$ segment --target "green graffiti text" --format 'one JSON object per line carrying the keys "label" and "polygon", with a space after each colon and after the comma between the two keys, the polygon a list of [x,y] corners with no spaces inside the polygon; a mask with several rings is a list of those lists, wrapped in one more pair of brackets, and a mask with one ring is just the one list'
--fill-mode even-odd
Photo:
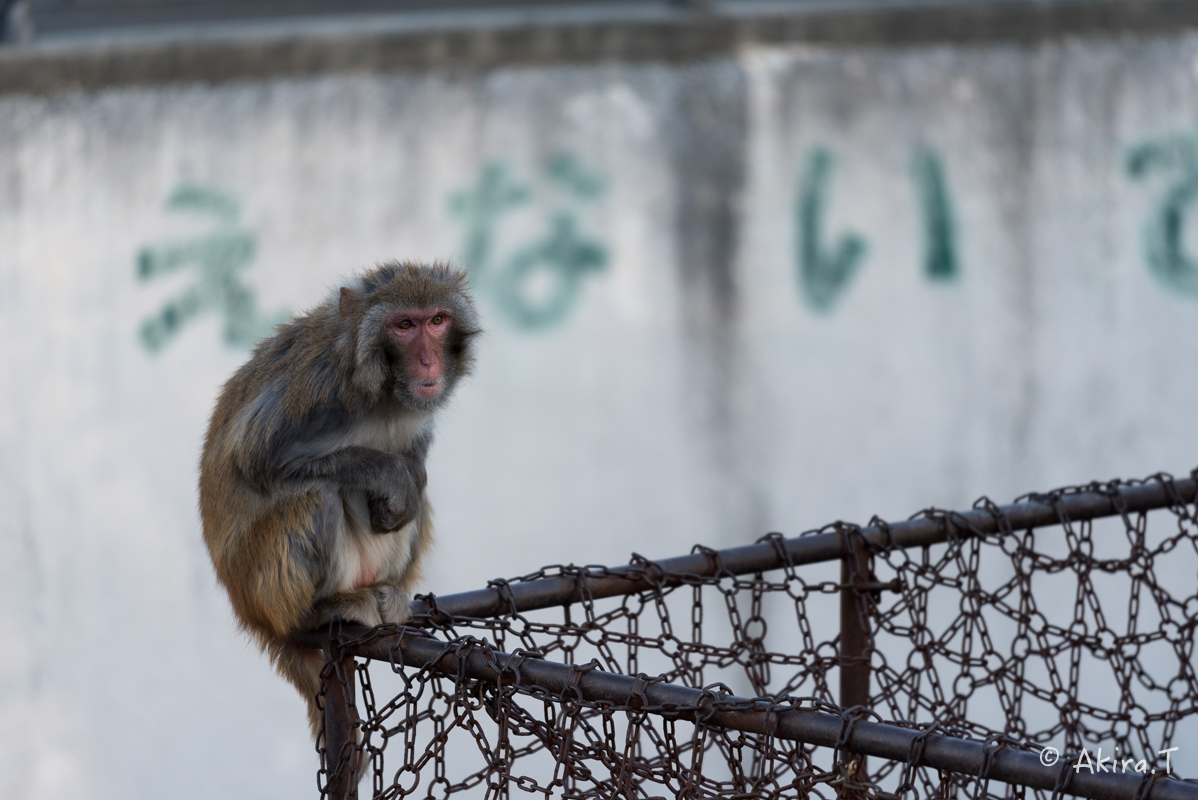
{"label": "green graffiti text", "polygon": [[[492,298],[500,315],[524,330],[543,329],[562,322],[581,297],[584,276],[603,271],[608,261],[608,252],[602,244],[581,233],[580,213],[584,206],[600,197],[606,188],[603,179],[585,170],[572,156],[560,155],[547,162],[540,181],[529,184],[514,178],[506,166],[495,162],[484,166],[474,186],[451,196],[450,210],[464,226],[463,256],[478,292]],[[499,255],[495,235],[510,213],[524,206],[546,213],[544,236]]]}
{"label": "green graffiti text", "polygon": [[1198,263],[1185,249],[1185,224],[1188,211],[1198,197],[1198,136],[1176,136],[1142,144],[1132,149],[1127,158],[1127,171],[1134,180],[1143,180],[1154,174],[1163,173],[1173,175],[1173,180],[1144,230],[1144,244],[1150,272],[1165,286],[1185,295],[1198,296]]}
{"label": "green graffiti text", "polygon": [[139,332],[141,341],[152,352],[159,351],[177,335],[185,325],[205,312],[216,311],[224,318],[223,338],[231,346],[244,347],[269,333],[272,324],[285,318],[285,312],[269,318],[258,312],[253,290],[241,283],[240,275],[254,260],[257,248],[256,234],[238,224],[240,210],[236,199],[223,191],[209,187],[182,185],[167,198],[165,209],[170,212],[195,214],[210,219],[215,225],[210,232],[198,237],[146,245],[137,254],[137,277],[144,282],[185,269],[194,271],[194,283],[172,299],[157,313],[143,322]]}
{"label": "green graffiti text", "polygon": [[850,282],[866,252],[866,243],[862,237],[852,233],[845,234],[831,247],[824,245],[822,228],[833,161],[832,155],[826,149],[816,148],[810,154],[801,180],[797,208],[798,241],[797,246],[798,275],[801,293],[812,308],[820,312],[829,311]]}
{"label": "green graffiti text", "polygon": [[922,148],[917,150],[912,160],[912,176],[923,216],[924,234],[924,275],[934,281],[944,281],[956,278],[958,273],[953,215],[942,163],[938,155],[930,149]]}

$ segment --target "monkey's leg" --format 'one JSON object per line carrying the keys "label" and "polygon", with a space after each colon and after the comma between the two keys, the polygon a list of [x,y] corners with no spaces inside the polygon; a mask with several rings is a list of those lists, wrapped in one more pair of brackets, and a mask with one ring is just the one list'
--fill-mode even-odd
{"label": "monkey's leg", "polygon": [[394,548],[390,567],[374,585],[380,613],[384,623],[404,624],[411,615],[411,596],[422,575],[422,560],[432,541],[432,509],[427,497],[421,497],[414,527],[401,538],[393,538]]}
{"label": "monkey's leg", "polygon": [[248,528],[230,533],[212,555],[218,575],[228,590],[234,609],[241,623],[261,641],[287,638],[303,628],[315,601],[326,589],[341,560],[338,550],[343,509],[338,494],[320,489],[312,489],[278,497]]}
{"label": "monkey's leg", "polygon": [[[370,626],[405,623],[410,615],[410,591],[420,574],[420,562],[431,540],[431,508],[426,500],[420,504],[417,529],[409,545],[394,538],[394,546],[411,547],[408,557],[392,560],[392,567],[383,579],[349,591],[336,592],[312,601],[310,614],[293,631],[318,629],[334,621],[352,622]],[[324,565],[311,579],[318,596],[341,574],[343,553],[348,546],[344,524],[346,507],[342,498],[336,491],[328,490],[323,493],[319,508],[312,511],[309,529],[314,540],[323,543]],[[308,702],[309,721],[315,736],[323,722],[315,698],[320,689],[320,673],[324,663],[322,652],[296,647],[289,638],[270,642],[269,651],[278,671],[296,687]]]}

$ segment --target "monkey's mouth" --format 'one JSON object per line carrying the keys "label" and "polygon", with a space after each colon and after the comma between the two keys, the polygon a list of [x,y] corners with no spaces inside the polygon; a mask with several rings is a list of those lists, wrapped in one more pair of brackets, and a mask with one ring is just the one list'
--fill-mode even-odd
{"label": "monkey's mouth", "polygon": [[441,391],[443,382],[441,378],[436,380],[414,381],[411,384],[411,390],[417,397],[428,400],[436,399],[439,395]]}

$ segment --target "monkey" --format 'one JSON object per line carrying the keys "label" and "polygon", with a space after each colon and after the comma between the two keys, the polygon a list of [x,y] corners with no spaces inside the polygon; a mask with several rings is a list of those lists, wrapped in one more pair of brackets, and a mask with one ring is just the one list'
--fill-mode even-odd
{"label": "monkey", "polygon": [[323,652],[297,646],[292,635],[340,620],[372,626],[403,622],[409,617],[410,597],[432,537],[432,512],[426,493],[425,461],[432,441],[434,417],[474,365],[473,341],[481,331],[465,273],[441,263],[386,262],[357,277],[307,313],[297,315],[255,346],[248,361],[223,385],[210,420],[200,461],[199,498],[203,535],[217,578],[227,592],[238,623],[268,655],[276,670],[306,698],[313,737],[321,725],[318,701]]}

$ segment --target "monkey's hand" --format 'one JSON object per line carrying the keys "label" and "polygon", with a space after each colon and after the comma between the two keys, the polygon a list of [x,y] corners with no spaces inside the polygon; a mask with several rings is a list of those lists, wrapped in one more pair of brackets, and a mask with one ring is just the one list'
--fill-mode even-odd
{"label": "monkey's hand", "polygon": [[367,496],[372,531],[377,534],[394,532],[415,519],[418,514],[427,479],[423,458],[406,455],[397,456],[394,473],[388,476],[390,486],[376,487],[376,491]]}
{"label": "monkey's hand", "polygon": [[425,462],[429,441],[425,439],[420,441],[410,450],[397,455],[372,448],[357,446],[348,447],[319,458],[293,463],[285,468],[283,481],[333,480],[345,487],[361,490],[367,501],[372,532],[387,533],[397,530],[415,519],[420,510],[426,481]]}

